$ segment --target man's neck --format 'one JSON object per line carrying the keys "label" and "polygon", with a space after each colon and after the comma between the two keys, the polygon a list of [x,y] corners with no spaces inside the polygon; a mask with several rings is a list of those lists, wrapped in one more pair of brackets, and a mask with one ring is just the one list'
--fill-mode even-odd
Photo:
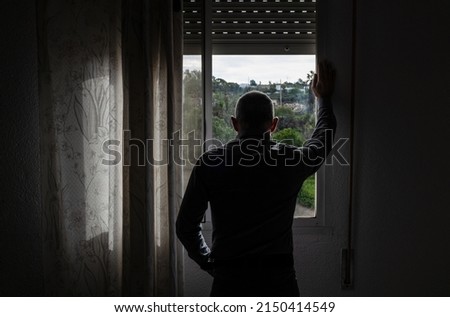
{"label": "man's neck", "polygon": [[270,140],[271,139],[271,135],[270,130],[268,130],[264,132],[248,131],[242,131],[237,134],[236,139],[255,139],[259,140],[264,139]]}

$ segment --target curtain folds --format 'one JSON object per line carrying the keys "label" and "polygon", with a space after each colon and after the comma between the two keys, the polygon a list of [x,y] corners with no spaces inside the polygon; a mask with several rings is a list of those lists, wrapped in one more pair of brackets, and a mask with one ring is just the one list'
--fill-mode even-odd
{"label": "curtain folds", "polygon": [[109,0],[77,1],[38,0],[39,87],[41,114],[41,172],[42,176],[45,289],[47,295],[84,296],[176,296],[182,293],[182,267],[181,248],[175,237],[174,224],[181,197],[181,166],[174,164],[172,146],[177,146],[176,140],[168,141],[181,127],[182,41],[182,19],[179,1]]}

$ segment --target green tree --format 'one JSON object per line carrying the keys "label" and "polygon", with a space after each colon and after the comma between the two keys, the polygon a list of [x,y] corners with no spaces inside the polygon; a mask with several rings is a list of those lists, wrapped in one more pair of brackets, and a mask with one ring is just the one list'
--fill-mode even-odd
{"label": "green tree", "polygon": [[295,129],[291,128],[287,128],[282,130],[281,130],[272,134],[272,138],[277,141],[296,146],[302,146],[305,140],[301,133]]}
{"label": "green tree", "polygon": [[213,134],[214,138],[219,140],[223,143],[225,143],[235,138],[236,137],[236,133],[229,122],[227,123],[224,118],[216,117],[218,116],[213,116]]}
{"label": "green tree", "polygon": [[197,70],[186,70],[183,75],[184,94],[183,113],[183,132],[185,135],[191,131],[196,130],[198,135],[201,135],[200,131],[203,124],[203,108],[202,104],[201,77],[201,72]]}
{"label": "green tree", "polygon": [[280,106],[275,109],[275,115],[281,118],[287,118],[295,116],[295,114],[292,108],[287,106]]}

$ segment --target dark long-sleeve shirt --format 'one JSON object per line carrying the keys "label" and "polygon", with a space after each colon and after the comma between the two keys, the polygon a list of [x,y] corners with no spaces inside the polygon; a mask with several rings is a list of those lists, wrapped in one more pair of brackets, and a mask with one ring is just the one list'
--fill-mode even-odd
{"label": "dark long-sleeve shirt", "polygon": [[[318,118],[315,129],[310,139],[301,148],[279,143],[260,137],[248,137],[236,139],[219,148],[204,153],[197,163],[192,172],[179,212],[176,225],[178,237],[188,252],[189,256],[204,269],[209,257],[219,260],[230,260],[248,257],[293,253],[292,229],[293,215],[295,210],[297,195],[305,179],[316,172],[323,163],[332,146],[332,140],[336,127],[336,121],[330,101],[319,99]],[[203,238],[200,223],[210,202],[213,230],[213,241],[211,251]]]}

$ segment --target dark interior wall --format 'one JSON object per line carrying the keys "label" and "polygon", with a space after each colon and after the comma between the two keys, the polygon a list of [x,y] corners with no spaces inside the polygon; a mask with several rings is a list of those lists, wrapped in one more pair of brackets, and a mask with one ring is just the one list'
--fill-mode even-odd
{"label": "dark interior wall", "polygon": [[450,209],[448,201],[450,186],[450,168],[448,160],[450,129],[450,99],[448,74],[450,70],[449,48],[450,6],[448,1],[430,1],[425,4],[415,1],[358,1],[356,132],[356,170],[355,189],[356,193],[355,224],[355,294],[368,295],[450,295]]}
{"label": "dark interior wall", "polygon": [[37,78],[37,52],[35,6],[35,1],[23,1],[10,0],[2,1],[0,15],[0,114],[1,145],[0,216],[0,295],[37,295],[42,294],[43,285],[42,281],[41,222],[39,180],[39,124]]}

